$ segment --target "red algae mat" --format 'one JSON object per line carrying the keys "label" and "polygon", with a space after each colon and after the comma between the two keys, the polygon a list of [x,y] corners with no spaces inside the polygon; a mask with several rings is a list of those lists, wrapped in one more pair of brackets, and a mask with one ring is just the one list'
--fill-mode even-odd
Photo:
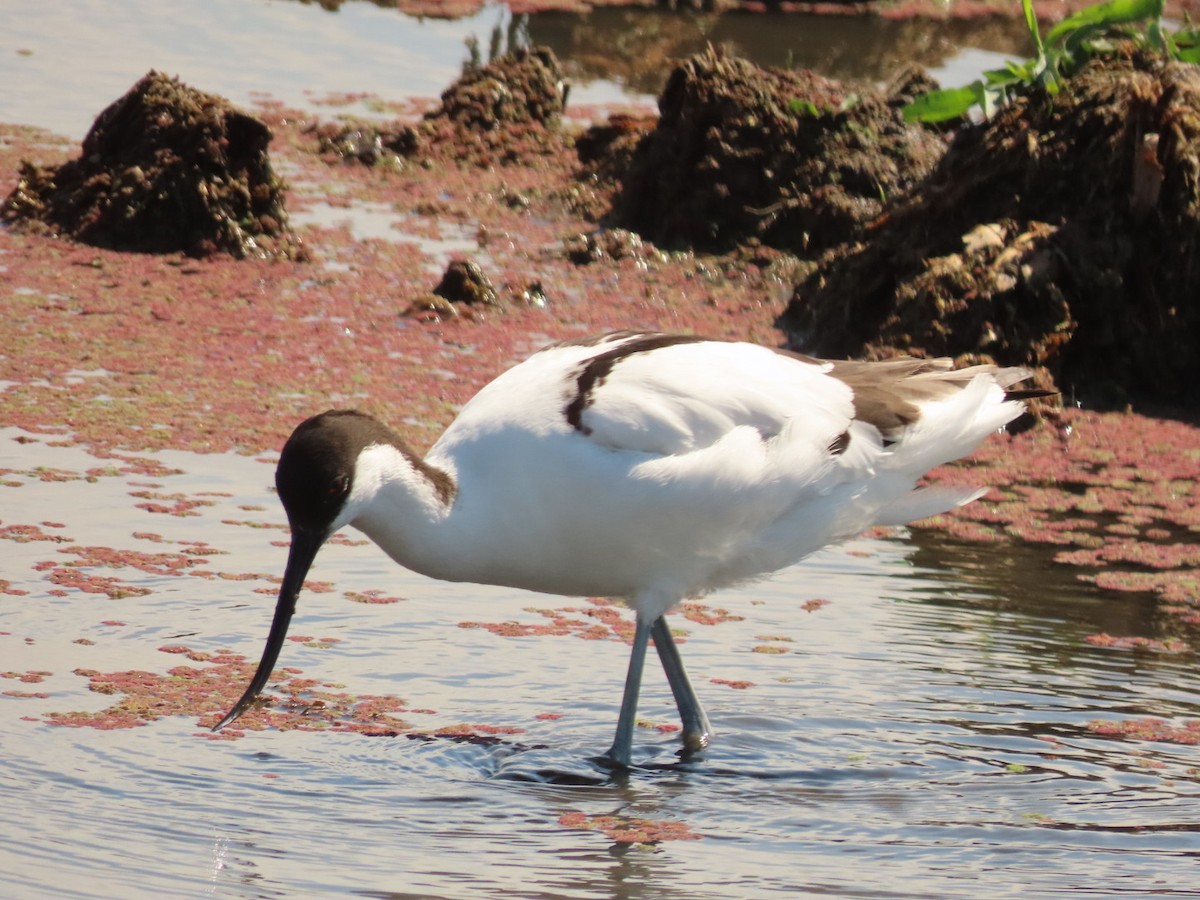
{"label": "red algae mat", "polygon": [[[121,469],[144,467],[149,479],[161,476],[143,453],[162,449],[256,454],[276,449],[300,418],[333,406],[358,406],[389,422],[423,449],[483,383],[545,343],[617,328],[681,331],[779,344],[773,322],[790,292],[790,281],[765,259],[668,254],[637,242],[621,257],[571,263],[566,243],[593,228],[580,210],[602,208],[605,197],[590,183],[576,181],[570,153],[481,170],[445,163],[366,167],[322,159],[306,116],[269,105],[273,161],[290,183],[288,203],[309,256],[307,261],[243,261],[113,253],[67,242],[0,231],[5,343],[0,359],[2,423],[36,434],[61,434]],[[1152,595],[1163,617],[1157,635],[1093,633],[1090,643],[1120,654],[1196,653],[1200,622],[1200,429],[1179,419],[1068,410],[1036,429],[992,440],[970,461],[935,472],[934,479],[996,486],[986,500],[928,524],[959,542],[1022,542],[1047,547],[1047,565],[1076,573],[1118,604]],[[125,697],[103,714],[51,716],[57,724],[121,727],[177,712],[215,720],[248,678],[249,662],[230,653],[201,653],[181,644],[163,648],[187,661],[162,676],[80,670],[96,691]],[[279,711],[259,710],[241,720],[245,727],[347,728],[375,733],[406,733],[416,712],[394,697],[352,697],[294,674],[291,682],[271,688],[292,698]],[[49,592],[80,589],[117,599],[141,591],[135,582],[92,572],[116,564],[160,577],[199,565],[204,548],[115,558],[102,547],[75,547],[45,569]],[[531,622],[462,622],[501,636],[561,635],[624,641],[626,628],[602,604],[537,610]],[[60,139],[28,128],[0,125],[0,192],[12,189],[21,158],[58,163],[76,150]],[[494,285],[500,305],[483,308],[429,304],[431,292],[452,257],[473,260]],[[1142,719],[1094,722],[1095,732],[1186,743],[1197,741],[1195,724]],[[177,495],[153,481],[141,498],[147,511],[186,517],[205,498]],[[655,832],[652,822],[586,819],[570,813],[564,824],[616,834]],[[0,521],[0,538],[54,542],[52,525]],[[392,225],[382,236],[355,238],[355,210],[380,210]],[[720,622],[725,611],[695,608],[687,619]],[[459,728],[463,735],[505,734],[503,725]],[[37,684],[38,670],[7,675],[18,684]],[[369,604],[395,599],[365,591],[352,599]],[[759,653],[786,653],[785,641],[756,646]],[[754,685],[733,677],[716,683],[740,690]],[[87,478],[87,473],[43,473],[38,477]]]}

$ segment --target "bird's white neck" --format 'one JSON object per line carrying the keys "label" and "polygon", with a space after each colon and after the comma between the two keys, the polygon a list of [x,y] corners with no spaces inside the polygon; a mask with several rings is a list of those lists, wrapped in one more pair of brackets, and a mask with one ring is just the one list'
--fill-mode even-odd
{"label": "bird's white neck", "polygon": [[456,485],[452,474],[428,466],[415,456],[392,445],[381,444],[365,449],[356,460],[353,484],[343,512],[336,523],[337,527],[348,524],[362,531],[398,563],[413,570],[438,577],[448,538],[445,527],[456,494]]}

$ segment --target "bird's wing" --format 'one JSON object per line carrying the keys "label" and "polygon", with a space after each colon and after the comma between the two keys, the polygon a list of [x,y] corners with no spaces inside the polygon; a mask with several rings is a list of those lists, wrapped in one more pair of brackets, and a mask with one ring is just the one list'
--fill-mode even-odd
{"label": "bird's wing", "polygon": [[[750,344],[653,333],[618,333],[587,341],[552,345],[501,375],[472,399],[430,452],[430,461],[453,469],[454,456],[481,445],[494,452],[496,434],[506,433],[513,448],[530,438],[535,449],[550,435],[574,434],[593,447],[661,458],[652,466],[663,478],[696,477],[698,484],[710,477],[729,481],[739,469],[749,479],[794,490],[826,492],[839,483],[878,488],[877,508],[893,504],[929,468],[967,453],[989,433],[1019,414],[1024,404],[1005,393],[1026,372],[985,366],[953,371],[949,360],[900,359],[869,363],[824,361]],[[888,521],[955,505],[968,495],[935,498],[934,492],[891,509]]]}
{"label": "bird's wing", "polygon": [[749,425],[765,438],[776,437],[789,423],[803,421],[816,441],[826,446],[845,430],[853,417],[852,391],[843,383],[827,374],[831,366],[752,344],[702,340],[676,335],[614,335],[596,346],[553,348],[563,362],[563,415],[568,424],[596,444],[615,450],[631,450],[669,455],[710,447],[736,428]]}
{"label": "bird's wing", "polygon": [[577,355],[563,370],[566,401],[561,410],[568,424],[596,444],[616,450],[631,450],[664,455],[686,453],[714,445],[740,426],[754,428],[764,440],[774,438],[790,426],[801,426],[821,449],[831,446],[849,426],[854,415],[852,392],[845,383],[828,375],[830,364],[781,353],[759,345],[699,340],[673,335],[636,334],[611,336],[606,342],[587,348],[560,348],[564,354],[576,349]]}

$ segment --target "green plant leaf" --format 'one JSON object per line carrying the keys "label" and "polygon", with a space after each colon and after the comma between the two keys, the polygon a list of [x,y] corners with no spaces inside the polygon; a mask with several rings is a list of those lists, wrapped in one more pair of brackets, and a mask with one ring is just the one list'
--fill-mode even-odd
{"label": "green plant leaf", "polygon": [[1030,60],[1023,63],[1007,61],[1004,69],[986,70],[983,74],[984,83],[989,87],[1002,88],[1030,83],[1035,75],[1035,61]]}
{"label": "green plant leaf", "polygon": [[1037,49],[1036,57],[1022,62],[1006,61],[1002,68],[985,71],[981,79],[966,87],[937,90],[916,99],[903,109],[907,121],[936,122],[958,118],[978,104],[986,118],[991,118],[998,108],[1014,97],[1038,88],[1052,97],[1062,89],[1066,81],[1090,58],[1114,53],[1120,41],[1132,39],[1170,57],[1200,64],[1200,36],[1190,22],[1173,34],[1163,29],[1162,22],[1165,0],[1109,0],[1080,10],[1060,22],[1042,39],[1033,0],[1021,0],[1026,25]]}
{"label": "green plant leaf", "polygon": [[1163,10],[1163,0],[1109,0],[1103,3],[1087,7],[1069,16],[1058,23],[1045,38],[1046,43],[1054,43],[1078,29],[1090,26],[1102,28],[1150,19],[1156,20],[1161,17]]}
{"label": "green plant leaf", "polygon": [[977,81],[965,87],[943,89],[930,92],[917,98],[905,106],[902,112],[906,121],[912,122],[916,121],[930,123],[946,121],[963,116],[973,106],[982,103],[984,91],[982,81]]}
{"label": "green plant leaf", "polygon": [[1040,55],[1043,50],[1043,43],[1036,14],[1032,0],[1022,0],[1022,6],[1027,27],[1031,36]]}
{"label": "green plant leaf", "polygon": [[797,98],[790,100],[790,107],[792,111],[798,114],[816,118],[820,116],[820,112],[816,105],[811,101]]}

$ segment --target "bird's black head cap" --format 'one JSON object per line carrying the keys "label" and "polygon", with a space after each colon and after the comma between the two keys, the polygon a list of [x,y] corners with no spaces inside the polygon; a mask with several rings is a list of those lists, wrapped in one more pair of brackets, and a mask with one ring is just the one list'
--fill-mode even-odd
{"label": "bird's black head cap", "polygon": [[390,431],[375,419],[353,410],[332,410],[310,418],[296,428],[282,450],[275,477],[277,489],[293,529],[327,534],[350,494],[357,457],[367,447],[382,443],[390,443],[393,437]]}

